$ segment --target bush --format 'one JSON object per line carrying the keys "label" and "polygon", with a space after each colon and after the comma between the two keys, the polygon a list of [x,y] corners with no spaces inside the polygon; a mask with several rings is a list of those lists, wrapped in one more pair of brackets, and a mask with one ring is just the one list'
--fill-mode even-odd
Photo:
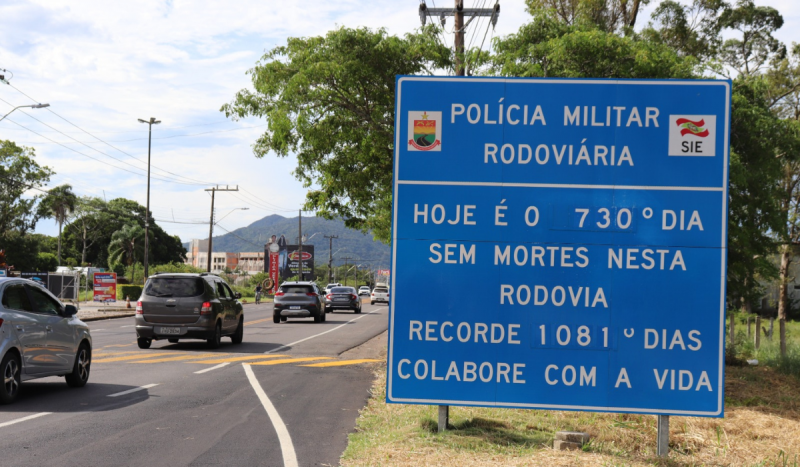
{"label": "bush", "polygon": [[130,300],[134,301],[138,300],[141,295],[143,290],[143,286],[133,285],[122,285],[118,287],[117,300],[125,300],[126,296],[130,298]]}
{"label": "bush", "polygon": [[55,271],[58,265],[57,258],[55,254],[44,252],[39,252],[37,256],[37,260],[35,270],[38,271]]}

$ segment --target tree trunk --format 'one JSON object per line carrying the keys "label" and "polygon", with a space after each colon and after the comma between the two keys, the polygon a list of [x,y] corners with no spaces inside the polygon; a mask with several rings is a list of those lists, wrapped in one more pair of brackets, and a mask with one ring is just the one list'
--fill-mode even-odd
{"label": "tree trunk", "polygon": [[57,249],[57,258],[58,264],[60,267],[61,263],[61,245],[62,225],[62,221],[59,220],[58,244]]}
{"label": "tree trunk", "polygon": [[85,259],[87,246],[86,235],[87,234],[85,225],[84,223],[83,229],[83,233],[82,240],[83,246],[82,250],[81,265],[85,265]]}
{"label": "tree trunk", "polygon": [[791,261],[791,251],[788,245],[781,246],[781,262],[779,272],[779,283],[780,287],[779,292],[778,315],[780,330],[780,347],[782,356],[786,356],[785,327],[785,323],[789,302],[788,292],[789,272]]}

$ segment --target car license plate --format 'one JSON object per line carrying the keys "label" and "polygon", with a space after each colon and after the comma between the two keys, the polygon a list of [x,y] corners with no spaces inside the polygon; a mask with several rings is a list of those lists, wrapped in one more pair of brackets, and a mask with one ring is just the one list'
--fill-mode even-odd
{"label": "car license plate", "polygon": [[343,297],[339,297],[334,299],[337,301],[346,301],[350,299]]}
{"label": "car license plate", "polygon": [[302,308],[299,306],[290,306],[290,309],[293,310],[298,310]]}
{"label": "car license plate", "polygon": [[157,333],[159,334],[172,335],[179,335],[181,332],[181,328],[175,327],[161,327],[157,329]]}

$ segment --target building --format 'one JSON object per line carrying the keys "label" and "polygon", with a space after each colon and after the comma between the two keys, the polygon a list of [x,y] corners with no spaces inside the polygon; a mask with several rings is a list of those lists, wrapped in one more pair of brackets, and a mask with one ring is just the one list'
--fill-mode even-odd
{"label": "building", "polygon": [[[251,275],[264,271],[264,251],[260,252],[243,252],[239,253],[225,252],[213,252],[211,257],[212,261],[212,272],[223,272],[227,270],[234,271],[242,271],[246,275]],[[208,240],[192,239],[185,263],[204,270],[207,266],[208,256]]]}

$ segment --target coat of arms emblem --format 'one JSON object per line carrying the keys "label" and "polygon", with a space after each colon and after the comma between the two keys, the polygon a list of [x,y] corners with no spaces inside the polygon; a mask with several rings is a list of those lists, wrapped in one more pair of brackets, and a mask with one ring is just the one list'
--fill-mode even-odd
{"label": "coat of arms emblem", "polygon": [[408,137],[409,135],[408,148],[409,151],[441,151],[441,112],[415,111],[408,112]]}

